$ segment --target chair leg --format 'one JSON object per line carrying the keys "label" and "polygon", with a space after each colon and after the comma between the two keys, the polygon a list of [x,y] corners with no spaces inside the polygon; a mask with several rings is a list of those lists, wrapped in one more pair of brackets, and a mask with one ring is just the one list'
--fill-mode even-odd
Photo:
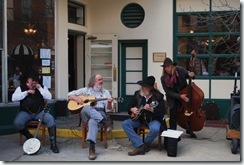
{"label": "chair leg", "polygon": [[46,128],[44,124],[42,124],[42,145],[45,146],[45,133],[46,129],[44,128]]}
{"label": "chair leg", "polygon": [[86,134],[86,130],[85,126],[82,125],[82,143],[81,141],[82,145],[82,148],[85,148],[85,142]]}
{"label": "chair leg", "polygon": [[101,127],[100,136],[100,140],[102,143],[103,139],[103,134],[104,130],[105,130],[103,126]]}
{"label": "chair leg", "polygon": [[108,145],[107,144],[107,133],[105,127],[104,127],[102,128],[101,129],[101,134],[102,136],[101,137],[103,141],[104,145],[104,146],[106,149]]}
{"label": "chair leg", "polygon": [[162,149],[161,138],[162,140],[161,134],[159,134],[158,137],[158,148],[160,152]]}
{"label": "chair leg", "polygon": [[20,133],[19,141],[19,145],[22,145],[22,134]]}

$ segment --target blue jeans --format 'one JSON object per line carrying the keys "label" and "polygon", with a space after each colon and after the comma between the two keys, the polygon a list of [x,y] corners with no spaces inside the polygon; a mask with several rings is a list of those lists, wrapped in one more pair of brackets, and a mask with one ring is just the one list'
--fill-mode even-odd
{"label": "blue jeans", "polygon": [[92,142],[96,143],[96,139],[98,131],[99,125],[100,127],[100,122],[105,118],[106,120],[106,115],[104,111],[102,110],[97,111],[94,107],[90,106],[84,106],[81,111],[80,113],[81,113],[82,122],[88,123],[88,132],[87,136],[86,141],[89,140],[94,141]]}
{"label": "blue jeans", "polygon": [[[136,133],[134,129],[142,125],[139,121],[132,121],[131,119],[127,119],[122,122],[122,126],[125,132],[132,143],[132,145],[136,148],[142,145],[143,143],[142,138]],[[147,135],[145,139],[145,144],[149,144],[149,146],[158,135],[160,130],[160,126],[161,126],[160,122],[156,120],[152,120],[148,125],[149,129],[149,133]]]}
{"label": "blue jeans", "polygon": [[[25,128],[25,124],[29,121],[31,120],[35,120],[37,121],[41,118],[44,113],[44,111],[42,111],[37,114],[36,113],[30,114],[29,113],[24,111],[20,111],[15,118],[14,122],[13,123],[17,130],[18,131],[19,131]],[[53,117],[50,113],[47,112],[44,117],[43,122],[44,123],[46,124],[47,128],[51,127],[56,125],[55,121]]]}

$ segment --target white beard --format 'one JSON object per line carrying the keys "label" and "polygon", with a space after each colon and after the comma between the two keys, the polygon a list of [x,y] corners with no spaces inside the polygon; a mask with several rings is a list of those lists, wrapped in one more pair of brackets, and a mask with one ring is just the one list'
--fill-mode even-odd
{"label": "white beard", "polygon": [[102,87],[101,85],[94,85],[93,88],[94,91],[97,92],[101,91]]}
{"label": "white beard", "polygon": [[148,91],[144,92],[143,93],[141,89],[140,91],[140,95],[143,96],[145,96],[149,94],[149,92]]}

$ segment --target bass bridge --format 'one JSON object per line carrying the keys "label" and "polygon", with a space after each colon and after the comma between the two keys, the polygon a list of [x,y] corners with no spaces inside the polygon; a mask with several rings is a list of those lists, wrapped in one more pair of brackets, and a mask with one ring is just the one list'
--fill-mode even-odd
{"label": "bass bridge", "polygon": [[187,110],[185,110],[184,115],[186,116],[190,116],[194,113],[192,111],[190,112]]}

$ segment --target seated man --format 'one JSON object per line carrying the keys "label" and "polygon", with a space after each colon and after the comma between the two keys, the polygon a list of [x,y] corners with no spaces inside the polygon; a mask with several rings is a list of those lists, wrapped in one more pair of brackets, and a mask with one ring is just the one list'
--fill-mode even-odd
{"label": "seated man", "polygon": [[[21,133],[28,139],[33,137],[34,136],[30,133],[26,127],[26,123],[31,120],[34,120],[38,121],[44,113],[44,99],[46,100],[50,100],[52,96],[47,87],[42,85],[38,83],[39,77],[38,73],[34,71],[30,71],[28,75],[27,74],[27,79],[26,84],[23,84],[18,87],[15,91],[12,96],[12,101],[20,101],[20,111],[17,115],[14,121],[14,125],[20,133]],[[51,149],[53,153],[59,153],[59,149],[57,148],[56,141],[56,125],[55,121],[53,117],[50,113],[46,113],[44,117],[43,121],[47,126],[50,138],[51,145],[50,148]]]}
{"label": "seated man", "polygon": [[[164,115],[166,111],[166,110],[163,97],[164,97],[164,95],[154,88],[155,79],[153,76],[149,76],[143,80],[137,82],[141,87],[140,91],[136,91],[134,95],[134,96],[130,102],[127,107],[127,110],[130,116],[134,117],[132,119],[128,119],[122,122],[122,126],[125,132],[129,138],[135,148],[133,151],[129,152],[128,153],[129,156],[132,156],[140,154],[144,154],[149,151],[149,149],[150,145],[153,141],[158,135],[160,131],[161,125],[163,122]],[[145,125],[149,127],[149,132],[145,139],[144,145],[142,139],[139,135],[138,136],[134,129],[140,126]],[[139,117],[136,121],[134,116],[137,116]]]}
{"label": "seated man", "polygon": [[103,124],[107,128],[107,132],[110,132],[112,129],[109,125],[107,121],[106,112],[104,111],[108,111],[113,109],[113,99],[110,94],[109,91],[103,88],[103,79],[101,75],[97,74],[96,74],[90,78],[88,85],[88,87],[82,88],[69,92],[68,95],[69,100],[73,100],[80,104],[83,104],[83,101],[79,95],[88,96],[93,96],[97,99],[102,98],[106,98],[108,99],[103,101],[99,101],[94,105],[92,106],[86,105],[83,107],[80,113],[83,122],[88,123],[88,133],[86,141],[90,141],[89,154],[89,159],[92,160],[96,159],[95,148],[96,139],[98,131],[99,125]]}

